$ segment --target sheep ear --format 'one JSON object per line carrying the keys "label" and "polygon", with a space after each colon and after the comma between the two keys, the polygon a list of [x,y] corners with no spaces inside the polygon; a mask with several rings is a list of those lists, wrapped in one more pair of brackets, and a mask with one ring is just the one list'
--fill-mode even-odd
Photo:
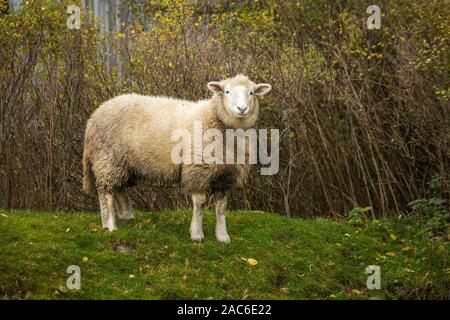
{"label": "sheep ear", "polygon": [[221,83],[219,82],[209,82],[207,85],[208,88],[211,92],[216,93],[223,93],[223,87]]}
{"label": "sheep ear", "polygon": [[272,88],[273,87],[269,84],[266,83],[256,84],[254,91],[256,95],[264,95],[268,93]]}

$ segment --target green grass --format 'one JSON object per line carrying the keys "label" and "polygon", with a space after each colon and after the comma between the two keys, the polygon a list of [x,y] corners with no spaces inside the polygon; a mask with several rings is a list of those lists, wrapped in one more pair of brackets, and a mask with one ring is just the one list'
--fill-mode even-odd
{"label": "green grass", "polygon": [[[109,233],[101,229],[99,214],[87,213],[0,211],[0,294],[2,298],[51,299],[341,299],[448,298],[448,278],[450,269],[446,262],[447,240],[439,248],[434,241],[420,239],[417,235],[416,224],[406,220],[383,220],[370,222],[359,228],[346,223],[325,219],[305,220],[284,218],[274,214],[255,212],[232,212],[227,215],[231,244],[225,246],[214,239],[214,216],[209,211],[205,217],[204,229],[206,240],[201,243],[193,243],[189,237],[189,211],[148,213],[137,212],[135,221],[119,222],[119,230]],[[368,290],[366,286],[367,275],[364,269],[369,265],[379,265],[381,269],[381,290]],[[68,290],[65,285],[68,275],[65,270],[71,265],[79,265],[81,269],[81,290]],[[252,266],[247,263],[246,258],[256,259],[258,263]]]}

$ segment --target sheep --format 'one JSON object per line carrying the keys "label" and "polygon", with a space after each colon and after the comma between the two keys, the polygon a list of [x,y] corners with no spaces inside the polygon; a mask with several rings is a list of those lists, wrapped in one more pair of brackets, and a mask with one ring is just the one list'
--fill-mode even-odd
{"label": "sheep", "polygon": [[115,207],[120,219],[134,219],[131,202],[126,193],[126,189],[135,185],[138,180],[145,179],[156,181],[164,181],[179,185],[186,193],[191,194],[193,203],[193,214],[190,226],[190,238],[195,241],[202,241],[204,237],[202,225],[203,209],[207,196],[211,196],[215,203],[216,223],[216,237],[219,242],[229,243],[230,239],[226,226],[225,213],[227,205],[227,194],[231,187],[242,184],[248,175],[248,164],[223,164],[173,163],[171,156],[175,143],[171,137],[173,132],[178,129],[192,130],[193,122],[200,121],[205,129],[214,128],[223,132],[227,129],[247,129],[255,126],[259,113],[258,97],[271,91],[271,85],[266,83],[256,84],[242,74],[219,82],[209,82],[206,87],[213,93],[212,98],[195,102],[165,97],[128,94],[117,96],[105,102],[93,112],[86,126],[83,157],[83,189],[86,193],[93,194],[97,191],[100,207],[102,226],[110,231],[116,230]]}

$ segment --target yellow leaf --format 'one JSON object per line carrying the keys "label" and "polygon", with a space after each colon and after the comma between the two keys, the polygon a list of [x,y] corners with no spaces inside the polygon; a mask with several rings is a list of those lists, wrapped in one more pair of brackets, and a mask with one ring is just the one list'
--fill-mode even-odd
{"label": "yellow leaf", "polygon": [[391,252],[387,252],[386,255],[391,257],[395,256],[395,253]]}
{"label": "yellow leaf", "polygon": [[343,246],[339,243],[337,243],[335,244],[337,248],[341,248]]}
{"label": "yellow leaf", "polygon": [[351,236],[349,233],[345,233],[344,236],[348,237],[352,237]]}
{"label": "yellow leaf", "polygon": [[412,246],[408,246],[410,245],[403,247],[402,250],[405,251],[412,251],[416,250],[416,247]]}
{"label": "yellow leaf", "polygon": [[0,215],[4,217],[8,217],[8,215],[2,213],[1,215],[0,213]]}
{"label": "yellow leaf", "polygon": [[83,257],[82,261],[86,263],[86,261],[87,263],[89,259],[87,258],[89,257]]}
{"label": "yellow leaf", "polygon": [[390,238],[393,240],[396,240],[397,238],[395,234],[390,234]]}
{"label": "yellow leaf", "polygon": [[131,279],[135,278],[135,275],[131,274],[129,276],[130,280]]}
{"label": "yellow leaf", "polygon": [[258,263],[257,260],[256,260],[252,258],[249,258],[248,257],[247,262],[249,265],[254,266]]}
{"label": "yellow leaf", "polygon": [[439,245],[438,247],[438,251],[443,252],[444,250],[444,245]]}
{"label": "yellow leaf", "polygon": [[126,35],[122,33],[118,33],[116,34],[117,38],[124,38],[125,36]]}
{"label": "yellow leaf", "polygon": [[359,295],[363,292],[356,289],[352,289],[352,293],[355,294]]}

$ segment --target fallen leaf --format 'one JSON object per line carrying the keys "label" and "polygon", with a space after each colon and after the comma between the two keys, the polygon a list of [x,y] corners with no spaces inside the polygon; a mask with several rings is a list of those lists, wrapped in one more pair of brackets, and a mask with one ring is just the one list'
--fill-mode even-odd
{"label": "fallen leaf", "polygon": [[352,289],[352,293],[355,294],[359,295],[363,292],[356,289]]}
{"label": "fallen leaf", "polygon": [[339,243],[337,243],[335,244],[337,248],[341,248],[343,246]]}
{"label": "fallen leaf", "polygon": [[8,216],[8,215],[1,213],[3,214],[0,214],[2,216],[7,218]]}
{"label": "fallen leaf", "polygon": [[289,289],[286,287],[284,287],[280,289],[281,292],[286,294],[289,293]]}
{"label": "fallen leaf", "polygon": [[70,231],[70,228],[67,228],[65,231],[66,233]]}
{"label": "fallen leaf", "polygon": [[397,238],[397,236],[396,235],[391,233],[390,236],[390,237],[392,240],[396,240]]}
{"label": "fallen leaf", "polygon": [[89,257],[84,256],[86,257],[83,257],[82,261],[86,263],[86,261],[87,263],[89,259],[87,258]]}
{"label": "fallen leaf", "polygon": [[258,263],[257,260],[256,260],[252,258],[249,258],[248,257],[247,262],[249,265],[254,266]]}
{"label": "fallen leaf", "polygon": [[414,246],[408,246],[410,245],[403,247],[402,250],[405,251],[415,251],[416,249],[416,247]]}
{"label": "fallen leaf", "polygon": [[394,252],[387,252],[385,255],[392,257],[396,255],[395,254]]}
{"label": "fallen leaf", "polygon": [[351,236],[349,233],[345,233],[344,236],[348,237],[352,237]]}
{"label": "fallen leaf", "polygon": [[129,276],[130,280],[131,279],[135,278],[135,275],[131,274]]}
{"label": "fallen leaf", "polygon": [[444,249],[444,245],[439,245],[438,247],[438,251],[443,252],[445,248]]}

